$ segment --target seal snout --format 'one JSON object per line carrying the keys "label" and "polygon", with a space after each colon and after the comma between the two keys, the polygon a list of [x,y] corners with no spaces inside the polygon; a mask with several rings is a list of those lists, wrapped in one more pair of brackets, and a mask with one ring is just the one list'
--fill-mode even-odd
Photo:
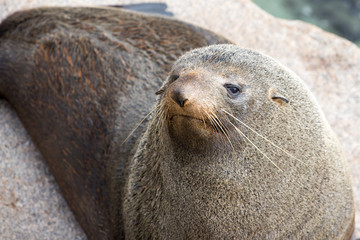
{"label": "seal snout", "polygon": [[180,107],[184,107],[186,101],[187,102],[188,100],[185,95],[185,93],[181,90],[183,89],[177,88],[176,89],[172,89],[172,91],[170,93],[171,100],[172,98]]}
{"label": "seal snout", "polygon": [[209,95],[211,95],[211,88],[208,87],[209,84],[207,80],[211,77],[199,71],[193,71],[184,73],[170,83],[166,91],[164,99],[164,108],[166,109],[168,129],[171,138],[185,146],[191,148],[200,148],[199,143],[213,138],[213,137],[217,132],[213,126],[213,122],[209,118],[213,117],[213,108],[209,101]]}
{"label": "seal snout", "polygon": [[179,106],[184,110],[190,111],[190,109],[196,106],[200,103],[205,96],[202,96],[205,94],[201,90],[203,84],[203,78],[202,74],[198,72],[191,72],[182,75],[175,80],[169,87],[167,97]]}

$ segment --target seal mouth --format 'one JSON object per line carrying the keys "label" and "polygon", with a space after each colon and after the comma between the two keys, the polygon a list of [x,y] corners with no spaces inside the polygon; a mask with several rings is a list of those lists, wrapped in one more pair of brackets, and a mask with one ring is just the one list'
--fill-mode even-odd
{"label": "seal mouth", "polygon": [[173,117],[179,117],[186,118],[194,120],[197,120],[202,122],[206,122],[206,120],[191,116],[187,115],[179,114],[174,114],[176,115],[172,115],[170,118],[170,122],[171,121],[175,118]]}
{"label": "seal mouth", "polygon": [[211,130],[216,133],[222,133],[221,127],[218,126],[212,122],[208,119],[207,118],[201,119],[200,118],[188,115],[180,114],[174,114],[169,118],[170,122],[177,118],[182,118],[197,122],[200,124],[197,126],[204,126],[200,128],[204,129]]}

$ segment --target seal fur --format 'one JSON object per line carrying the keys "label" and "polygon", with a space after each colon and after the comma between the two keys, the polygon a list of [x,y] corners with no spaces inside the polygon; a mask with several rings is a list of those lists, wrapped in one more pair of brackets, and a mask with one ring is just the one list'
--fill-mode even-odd
{"label": "seal fur", "polygon": [[[46,8],[17,13],[3,22],[0,27],[0,92],[13,106],[46,160],[67,201],[90,239],[135,238],[270,238],[348,239],[353,230],[354,209],[350,182],[341,148],[312,95],[297,76],[268,57],[229,44],[194,50],[180,58],[171,70],[171,63],[180,55],[191,48],[228,41],[209,32],[177,21],[107,8]],[[150,110],[156,97],[148,93],[159,89],[169,70],[170,75],[159,92],[159,100],[149,119],[128,138],[129,134]],[[230,88],[238,88],[241,93],[232,97]],[[271,144],[250,129],[271,140]]]}
{"label": "seal fur", "polygon": [[[350,179],[345,158],[339,143],[330,128],[313,96],[296,75],[272,59],[256,52],[231,45],[215,45],[188,52],[176,62],[168,79],[159,92],[160,96],[153,118],[138,148],[131,166],[124,211],[127,215],[125,233],[132,239],[146,238],[161,239],[330,239],[349,239],[354,229],[354,206]],[[263,139],[271,139],[271,144]]]}
{"label": "seal fur", "polygon": [[173,19],[142,14],[115,8],[77,8],[59,7],[34,9],[15,13],[3,21],[0,26],[0,93],[15,109],[19,117],[46,161],[67,202],[89,239],[123,239],[122,215],[121,210],[122,201],[121,190],[126,177],[126,166],[132,156],[139,136],[144,130],[143,125],[123,144],[124,140],[153,106],[156,98],[154,93],[160,88],[174,61],[181,55],[190,49],[229,41],[208,31]]}

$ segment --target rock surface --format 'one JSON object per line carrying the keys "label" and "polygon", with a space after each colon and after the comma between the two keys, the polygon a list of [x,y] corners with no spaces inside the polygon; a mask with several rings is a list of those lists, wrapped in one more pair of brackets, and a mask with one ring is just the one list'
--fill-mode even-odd
{"label": "rock surface", "polygon": [[[242,46],[255,49],[271,56],[290,68],[302,78],[314,93],[327,118],[340,140],[348,158],[353,178],[356,207],[360,209],[360,131],[358,123],[360,119],[360,49],[348,41],[308,24],[298,21],[287,21],[274,18],[261,10],[249,0],[229,0],[225,1],[215,0],[206,1],[172,0],[157,2],[167,2],[169,11],[173,12],[176,18],[204,27],[224,36]],[[86,238],[61,196],[53,179],[37,150],[11,108],[4,100],[0,100],[0,234],[0,239],[86,239]],[[126,1],[104,0],[78,1],[61,0],[57,1],[35,0],[24,1],[20,0],[0,0],[0,20],[16,10],[26,9],[41,6],[51,6],[60,5],[65,6],[119,4],[141,2],[154,2],[147,0],[130,0]],[[356,224],[356,235],[360,237],[360,224]]]}

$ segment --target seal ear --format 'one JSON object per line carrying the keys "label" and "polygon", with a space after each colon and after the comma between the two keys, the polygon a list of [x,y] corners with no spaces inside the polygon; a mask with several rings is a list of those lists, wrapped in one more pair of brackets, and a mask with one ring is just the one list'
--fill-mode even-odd
{"label": "seal ear", "polygon": [[164,93],[165,90],[164,87],[161,88],[154,94],[158,95],[162,95],[160,94]]}
{"label": "seal ear", "polygon": [[285,97],[279,93],[274,89],[270,89],[269,92],[269,98],[273,101],[281,105],[288,104],[289,102],[289,100]]}

